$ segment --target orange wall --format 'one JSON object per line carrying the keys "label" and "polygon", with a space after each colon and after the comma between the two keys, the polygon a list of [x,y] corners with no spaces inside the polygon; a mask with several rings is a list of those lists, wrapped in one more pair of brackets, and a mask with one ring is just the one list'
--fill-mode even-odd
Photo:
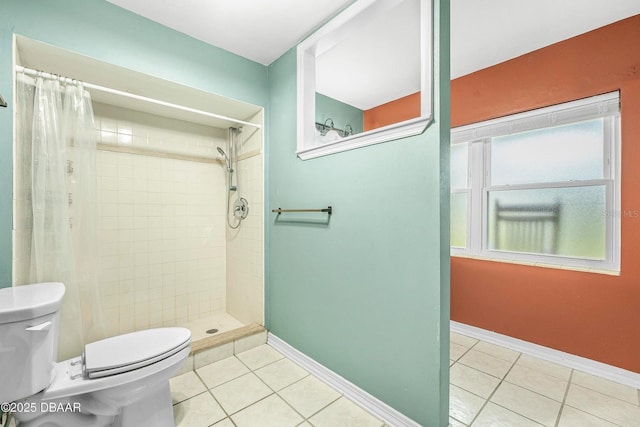
{"label": "orange wall", "polygon": [[[451,259],[451,318],[457,321],[592,359],[640,373],[640,218],[622,215],[621,275],[615,276],[531,267],[511,264],[458,258]],[[451,119],[453,127],[617,90],[621,90],[622,132],[622,211],[633,213],[640,209],[640,14],[630,18],[454,80],[451,84]]]}
{"label": "orange wall", "polygon": [[364,111],[363,126],[363,130],[366,131],[420,116],[420,93],[415,93]]}

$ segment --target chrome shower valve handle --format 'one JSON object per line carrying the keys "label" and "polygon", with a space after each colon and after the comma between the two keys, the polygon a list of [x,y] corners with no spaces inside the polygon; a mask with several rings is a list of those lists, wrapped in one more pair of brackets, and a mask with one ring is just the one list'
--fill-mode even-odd
{"label": "chrome shower valve handle", "polygon": [[239,219],[244,219],[248,216],[249,210],[249,206],[248,202],[245,198],[241,197],[234,203],[234,216]]}

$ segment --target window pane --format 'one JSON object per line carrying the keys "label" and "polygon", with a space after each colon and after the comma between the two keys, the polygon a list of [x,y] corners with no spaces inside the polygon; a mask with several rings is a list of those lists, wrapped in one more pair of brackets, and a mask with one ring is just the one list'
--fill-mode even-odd
{"label": "window pane", "polygon": [[451,229],[450,232],[450,245],[453,247],[462,248],[466,248],[467,244],[467,201],[468,193],[452,193],[450,200],[451,213],[450,224]]}
{"label": "window pane", "polygon": [[459,144],[451,145],[450,156],[450,187],[453,189],[458,188],[462,189],[468,187],[468,143],[463,143]]}
{"label": "window pane", "polygon": [[605,236],[606,226],[605,185],[600,186],[523,190],[494,191],[489,193],[488,234],[488,249],[530,253],[538,253],[596,259],[606,259]]}
{"label": "window pane", "polygon": [[603,179],[603,118],[493,138],[491,144],[491,185],[506,185],[596,179]]}

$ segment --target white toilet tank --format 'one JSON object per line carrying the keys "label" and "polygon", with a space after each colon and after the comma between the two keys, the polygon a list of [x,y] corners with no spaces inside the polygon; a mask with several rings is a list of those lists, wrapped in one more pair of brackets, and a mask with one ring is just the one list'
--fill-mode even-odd
{"label": "white toilet tank", "polygon": [[52,282],[4,288],[0,288],[0,402],[11,402],[34,394],[48,387],[52,379],[52,374],[57,352],[58,336],[58,316],[65,290],[63,283]]}

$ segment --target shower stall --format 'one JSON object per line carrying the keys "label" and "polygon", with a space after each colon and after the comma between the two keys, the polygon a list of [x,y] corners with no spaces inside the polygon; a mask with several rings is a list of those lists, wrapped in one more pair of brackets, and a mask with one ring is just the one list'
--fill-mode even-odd
{"label": "shower stall", "polygon": [[[97,251],[95,263],[97,306],[76,308],[82,315],[81,322],[102,320],[102,335],[110,336],[147,328],[178,325],[191,327],[194,341],[204,337],[207,330],[225,331],[255,323],[264,325],[263,156],[263,111],[260,107],[225,98],[103,63],[19,37],[16,48],[16,63],[18,70],[16,79],[58,79],[64,87],[68,80],[57,76],[67,76],[83,80],[91,97],[95,132],[95,235],[83,237],[95,240]],[[22,190],[30,185],[22,159],[27,142],[18,135],[15,142],[14,255],[14,286],[27,283],[32,222],[24,207],[30,204],[29,193]],[[72,182],[81,159],[68,158],[65,167],[66,178]],[[70,216],[83,204],[71,185],[68,199]],[[121,95],[120,88],[137,86],[142,93],[134,99]],[[153,93],[162,93],[166,98],[154,104]],[[71,234],[80,233],[70,217]],[[15,121],[25,119],[18,110]],[[100,88],[114,88],[110,92]]]}
{"label": "shower stall", "polygon": [[[119,324],[111,324],[108,333],[113,334],[163,325],[191,325],[195,333],[212,329],[224,330],[250,323],[263,324],[262,156],[261,151],[261,130],[254,128],[239,134],[235,128],[214,128],[97,103],[93,103],[99,134],[97,171],[102,251],[100,282],[105,299],[105,318],[119,318]],[[226,152],[236,151],[228,160],[219,155],[218,147]],[[135,150],[114,150],[119,141]],[[145,150],[137,150],[136,146],[144,146]]]}

